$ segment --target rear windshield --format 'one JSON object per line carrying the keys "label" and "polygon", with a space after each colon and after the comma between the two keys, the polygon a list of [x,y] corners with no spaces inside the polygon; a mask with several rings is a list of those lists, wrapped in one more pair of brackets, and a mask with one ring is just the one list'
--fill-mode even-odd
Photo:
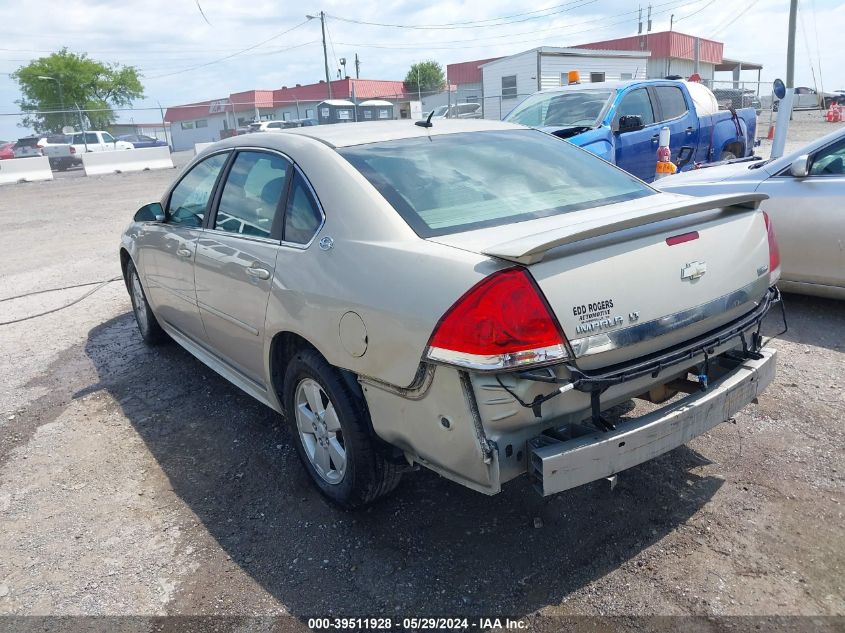
{"label": "rear windshield", "polygon": [[655,191],[635,178],[583,150],[553,136],[535,130],[511,130],[451,134],[368,144],[338,149],[339,153],[361,172],[422,238],[518,222],[595,207],[652,195]]}

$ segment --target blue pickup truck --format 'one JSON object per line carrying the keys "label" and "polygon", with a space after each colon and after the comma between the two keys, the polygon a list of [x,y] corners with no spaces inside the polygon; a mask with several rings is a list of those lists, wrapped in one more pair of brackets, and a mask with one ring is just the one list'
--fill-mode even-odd
{"label": "blue pickup truck", "polygon": [[514,108],[503,120],[542,129],[586,149],[648,182],[654,180],[659,131],[664,127],[670,128],[670,147],[673,161],[683,168],[694,164],[739,158],[753,155],[757,121],[754,108],[720,111],[715,97],[707,87],[698,83],[670,80],[641,80],[633,81],[577,84],[540,92],[530,96]]}

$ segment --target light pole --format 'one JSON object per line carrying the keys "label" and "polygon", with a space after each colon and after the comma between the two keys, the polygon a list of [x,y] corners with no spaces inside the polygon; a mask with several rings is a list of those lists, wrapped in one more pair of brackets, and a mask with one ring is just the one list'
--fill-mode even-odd
{"label": "light pole", "polygon": [[53,77],[47,76],[39,76],[36,78],[43,80],[55,81],[58,87],[59,96],[62,112],[63,127],[67,125],[66,114],[65,110],[63,94],[63,90],[61,82],[57,79]]}
{"label": "light pole", "polygon": [[[319,18],[321,22],[322,42],[324,57],[325,74],[329,99],[332,99],[332,93],[327,54],[325,27],[325,14],[322,10],[319,15]],[[317,19],[318,16],[306,15],[306,19],[309,20]]]}

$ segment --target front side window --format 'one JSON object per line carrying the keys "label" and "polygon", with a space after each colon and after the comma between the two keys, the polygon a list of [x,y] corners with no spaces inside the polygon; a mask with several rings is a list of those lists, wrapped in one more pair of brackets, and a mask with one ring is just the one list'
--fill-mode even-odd
{"label": "front side window", "polygon": [[421,237],[449,234],[491,226],[497,226],[601,206],[655,194],[652,189],[632,176],[605,163],[598,158],[550,135],[534,130],[511,130],[437,135],[423,138],[398,140],[343,148],[338,152],[358,169]]}
{"label": "front side window", "polygon": [[115,141],[114,137],[113,137],[107,132],[102,132],[102,137],[104,142],[109,143],[114,143]]}
{"label": "front side window", "polygon": [[646,126],[653,124],[655,119],[650,98],[646,89],[636,89],[625,95],[622,100],[617,110],[614,120],[614,130],[618,125],[619,119],[623,116],[631,116],[636,115],[642,117],[643,124]]}
{"label": "front side window", "polygon": [[214,223],[214,229],[244,235],[269,238],[280,202],[284,191],[287,174],[290,164],[287,160],[279,155],[261,152],[244,151],[238,153],[226,179]]}
{"label": "front side window", "polygon": [[814,157],[809,173],[812,176],[841,176],[845,175],[845,140],[823,149],[818,152]]}
{"label": "front side window", "polygon": [[592,89],[582,89],[578,88],[554,93],[537,93],[524,101],[505,117],[506,121],[533,127],[541,127],[556,126],[560,127],[581,126],[593,127],[597,123],[609,105],[609,100],[616,93],[612,90]]}
{"label": "front side window", "polygon": [[501,78],[502,94],[502,99],[511,98],[517,98],[517,77],[513,75],[511,76],[504,76]]}
{"label": "front side window", "polygon": [[316,233],[322,222],[322,215],[315,200],[302,176],[298,172],[294,175],[285,216],[284,241],[303,245],[309,243]]}
{"label": "front side window", "polygon": [[658,86],[654,88],[662,115],[662,120],[665,121],[677,118],[683,116],[687,111],[687,105],[682,90],[674,86]]}
{"label": "front side window", "polygon": [[201,227],[211,195],[220,172],[228,157],[227,153],[213,155],[194,166],[182,179],[173,190],[170,197],[167,212],[167,221],[173,224],[191,227]]}

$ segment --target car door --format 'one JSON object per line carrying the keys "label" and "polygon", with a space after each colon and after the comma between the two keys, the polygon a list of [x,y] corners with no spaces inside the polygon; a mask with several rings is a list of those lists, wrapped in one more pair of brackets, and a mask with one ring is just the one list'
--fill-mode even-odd
{"label": "car door", "polygon": [[195,273],[198,306],[212,350],[238,372],[265,389],[264,344],[266,310],[276,264],[276,255],[281,243],[283,202],[291,170],[291,162],[281,154],[263,150],[243,149],[236,153],[217,195],[216,209],[203,230],[198,243]]}
{"label": "car door", "polygon": [[203,343],[206,337],[197,303],[194,281],[194,265],[197,243],[212,200],[212,196],[230,152],[221,152],[210,156],[193,166],[174,186],[165,205],[166,215],[163,223],[148,223],[143,226],[137,239],[138,251],[136,266],[143,276],[149,301],[158,318],[174,329],[196,342]]}
{"label": "car door", "polygon": [[637,115],[643,118],[644,129],[617,134],[616,143],[616,165],[640,178],[649,182],[653,180],[655,175],[656,153],[658,147],[659,131],[656,125],[654,110],[648,90],[644,88],[636,88],[625,94],[620,101],[613,119],[612,126],[613,130],[618,130],[619,119],[623,116],[630,115]]}
{"label": "car door", "polygon": [[787,170],[764,181],[758,190],[771,196],[761,205],[771,216],[780,248],[783,278],[787,280],[809,283],[845,287],[845,209],[841,203],[845,192],[845,138],[817,151],[812,155],[809,176],[797,179]]}
{"label": "car door", "polygon": [[681,87],[670,85],[661,86],[659,85],[652,88],[653,99],[656,103],[659,119],[658,131],[664,126],[670,128],[670,146],[672,161],[677,162],[678,156],[682,147],[691,147],[694,154],[698,145],[699,138],[698,131],[698,122],[691,111]]}

